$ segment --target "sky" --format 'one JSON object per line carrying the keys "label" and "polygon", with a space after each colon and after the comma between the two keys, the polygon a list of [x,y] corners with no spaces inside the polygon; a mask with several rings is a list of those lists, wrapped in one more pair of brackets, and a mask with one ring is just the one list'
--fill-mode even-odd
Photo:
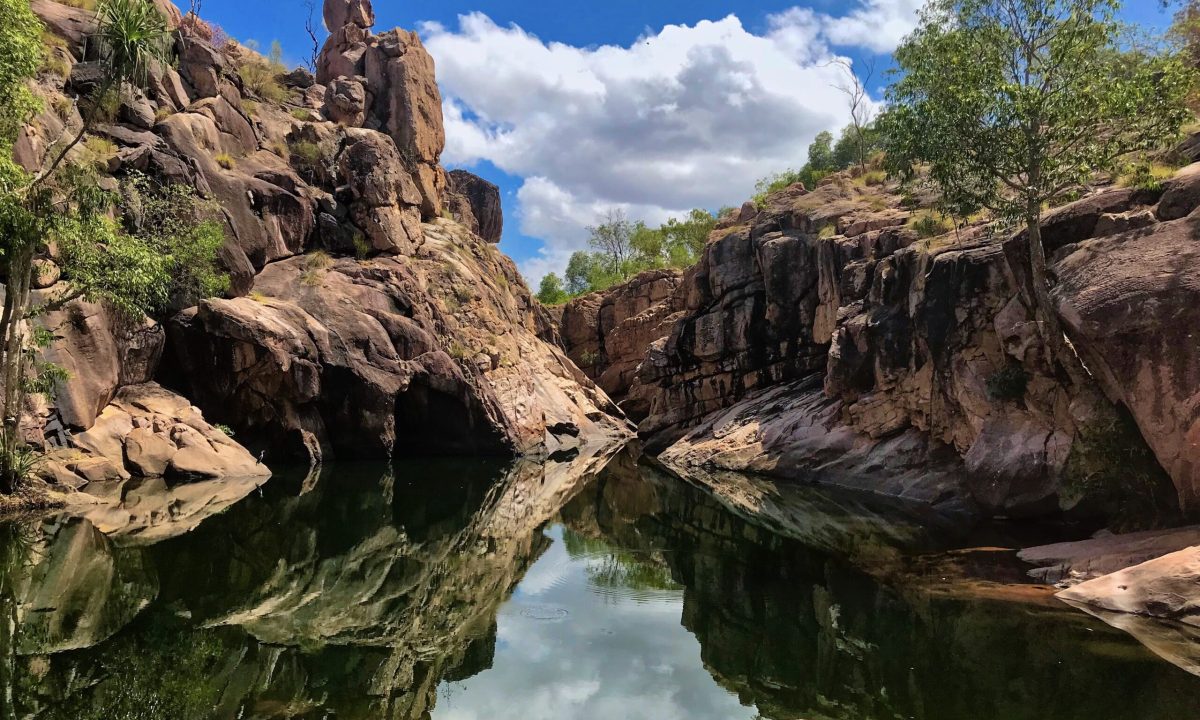
{"label": "sky", "polygon": [[[631,217],[654,225],[698,207],[712,211],[746,201],[759,178],[805,164],[808,144],[823,129],[837,133],[849,120],[841,59],[865,79],[875,102],[881,99],[894,48],[915,23],[920,0],[543,0],[375,0],[376,32],[398,26],[418,31],[435,60],[448,135],[443,165],[468,169],[500,186],[506,220],[501,248],[514,258],[533,287],[547,271],[561,272],[573,251],[586,248],[587,228],[614,207]],[[201,16],[222,26],[233,39],[258,41],[263,48],[279,39],[289,60],[305,57],[311,44],[304,31],[305,0],[203,0]],[[1155,0],[1126,0],[1124,15],[1130,21],[1161,30],[1170,19]],[[319,26],[321,0],[313,0]]]}

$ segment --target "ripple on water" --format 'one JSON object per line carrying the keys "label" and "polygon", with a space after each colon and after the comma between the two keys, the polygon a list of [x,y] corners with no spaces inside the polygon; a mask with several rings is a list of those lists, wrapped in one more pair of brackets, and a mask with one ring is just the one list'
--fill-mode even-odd
{"label": "ripple on water", "polygon": [[589,592],[607,602],[629,602],[654,605],[679,603],[683,587],[675,583],[661,558],[666,550],[615,550],[609,551],[596,551],[577,554],[557,565],[554,578],[548,583],[551,588],[579,583],[581,569]]}

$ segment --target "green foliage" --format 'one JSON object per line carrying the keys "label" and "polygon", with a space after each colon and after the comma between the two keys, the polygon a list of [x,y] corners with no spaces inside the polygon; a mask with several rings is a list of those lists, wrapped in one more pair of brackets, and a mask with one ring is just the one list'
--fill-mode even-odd
{"label": "green foliage", "polygon": [[163,304],[151,306],[149,310],[174,310],[193,305],[205,298],[220,295],[228,291],[230,280],[218,262],[218,254],[226,239],[218,205],[213,201],[200,198],[193,188],[180,184],[160,184],[138,173],[130,173],[121,183],[121,211],[127,230],[149,249],[161,256],[170,276],[165,291]]}
{"label": "green foliage", "polygon": [[97,7],[97,31],[95,39],[110,76],[118,81],[128,81],[140,84],[145,82],[154,63],[165,61],[172,42],[172,36],[162,14],[155,5],[147,0],[103,0]]}
{"label": "green foliage", "polygon": [[[269,55],[265,58],[254,52],[246,53],[242,64],[238,69],[238,73],[242,80],[244,88],[263,100],[278,103],[284,102],[289,96],[288,90],[278,81],[278,76],[287,70],[282,61],[282,49],[279,41],[274,41]],[[248,45],[252,51],[253,46]]]}
{"label": "green foliage", "polygon": [[1025,396],[1030,378],[1029,374],[1021,365],[1012,363],[999,370],[986,381],[988,396],[997,401],[1016,401],[1021,399]]}
{"label": "green foliage", "polygon": [[1177,496],[1170,480],[1157,461],[1128,412],[1119,408],[1115,413],[1104,414],[1079,430],[1065,467],[1065,488],[1067,492],[1101,511],[1117,531],[1128,531],[1162,526],[1177,520],[1178,511]]}
{"label": "green foliage", "polygon": [[538,300],[544,305],[556,305],[564,303],[569,299],[569,295],[562,285],[562,281],[556,273],[550,273],[542,278],[537,296]]}
{"label": "green foliage", "polygon": [[912,227],[922,239],[926,239],[940,236],[951,232],[954,228],[952,222],[941,214],[929,211],[916,214],[911,223]]}
{"label": "green foliage", "polygon": [[11,145],[24,122],[38,109],[38,103],[27,87],[26,80],[33,77],[43,61],[42,24],[32,12],[28,0],[0,0],[0,57],[0,163],[11,163]]}
{"label": "green foliage", "polygon": [[293,144],[290,148],[290,160],[297,169],[310,180],[316,176],[324,163],[324,153],[320,145],[314,142],[303,141]]}
{"label": "green foliage", "polygon": [[827,131],[822,131],[808,148],[808,162],[806,167],[811,171],[824,172],[830,172],[836,169],[836,164],[833,149],[833,135]]}
{"label": "green foliage", "polygon": [[237,161],[231,154],[223,152],[215,155],[214,160],[219,166],[227,170],[230,170],[236,167]]}
{"label": "green foliage", "polygon": [[881,120],[888,160],[895,171],[910,179],[918,176],[918,165],[941,193],[950,213],[966,217],[985,207],[1010,220],[1035,216],[1042,203],[1090,180],[1097,171],[1111,170],[1125,154],[1148,150],[1175,134],[1188,115],[1184,102],[1194,77],[1176,53],[1154,54],[1121,46],[1122,28],[1115,19],[1118,0],[933,0],[922,13],[920,25],[895,53],[901,78],[887,90],[890,108]]}
{"label": "green foliage", "polygon": [[702,253],[708,237],[716,223],[716,218],[706,210],[695,209],[683,219],[672,218],[658,228],[651,228],[640,222],[632,223],[619,214],[612,215],[609,220],[592,230],[591,244],[599,250],[591,252],[579,251],[571,256],[565,274],[564,289],[568,296],[576,296],[609,288],[645,270],[664,268],[683,268],[694,264]]}
{"label": "green foliage", "polygon": [[1164,181],[1168,179],[1176,172],[1176,168],[1142,159],[1143,160],[1134,164],[1119,178],[1119,182],[1122,186],[1155,192],[1162,192]]}

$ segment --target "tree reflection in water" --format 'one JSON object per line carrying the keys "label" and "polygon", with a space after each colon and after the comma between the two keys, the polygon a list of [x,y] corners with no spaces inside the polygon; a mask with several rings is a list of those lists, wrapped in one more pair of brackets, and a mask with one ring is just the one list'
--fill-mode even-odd
{"label": "tree reflection in water", "polygon": [[[452,710],[469,718],[486,679],[503,669],[514,697],[545,678],[522,677],[509,632],[550,633],[503,610],[540,583],[566,582],[552,563],[567,563],[601,604],[564,607],[561,623],[582,623],[581,613],[618,613],[628,603],[659,606],[661,632],[689,632],[699,641],[699,658],[671,657],[709,678],[701,697],[736,695],[750,717],[1057,719],[1064,718],[1191,718],[1200,680],[1158,661],[1128,637],[1041,595],[977,584],[932,588],[908,575],[905,558],[958,540],[928,532],[923,520],[799,488],[752,509],[638,464],[631,453],[579,457],[569,463],[410,461],[391,466],[338,466],[315,478],[283,478],[186,534],[143,546],[104,536],[85,522],[65,519],[0,526],[0,603],[4,718],[380,718],[416,720]],[[608,645],[564,646],[532,638],[563,661]],[[620,634],[619,615],[586,619]],[[623,688],[611,685],[600,692],[620,699]],[[621,710],[629,718],[643,711],[631,704]],[[625,661],[615,655],[598,659],[609,665]],[[573,717],[590,717],[586,704]]]}

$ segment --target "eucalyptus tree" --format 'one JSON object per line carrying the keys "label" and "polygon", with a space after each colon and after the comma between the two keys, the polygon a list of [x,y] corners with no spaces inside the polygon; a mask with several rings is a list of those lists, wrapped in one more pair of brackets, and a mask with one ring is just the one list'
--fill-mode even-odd
{"label": "eucalyptus tree", "polygon": [[963,217],[984,208],[1026,229],[1029,285],[1021,294],[1038,321],[1052,356],[1075,382],[1085,382],[1084,369],[1064,336],[1051,300],[1040,218],[1044,207],[1093,179],[1098,172],[1114,170],[1132,154],[1149,151],[1176,136],[1189,114],[1184,103],[1195,77],[1179,54],[1161,48],[1151,52],[1126,43],[1126,30],[1118,20],[1119,0],[931,0],[921,12],[919,25],[895,53],[898,78],[886,92],[890,107],[881,124],[891,168],[910,178],[921,175],[937,186],[950,210]]}

